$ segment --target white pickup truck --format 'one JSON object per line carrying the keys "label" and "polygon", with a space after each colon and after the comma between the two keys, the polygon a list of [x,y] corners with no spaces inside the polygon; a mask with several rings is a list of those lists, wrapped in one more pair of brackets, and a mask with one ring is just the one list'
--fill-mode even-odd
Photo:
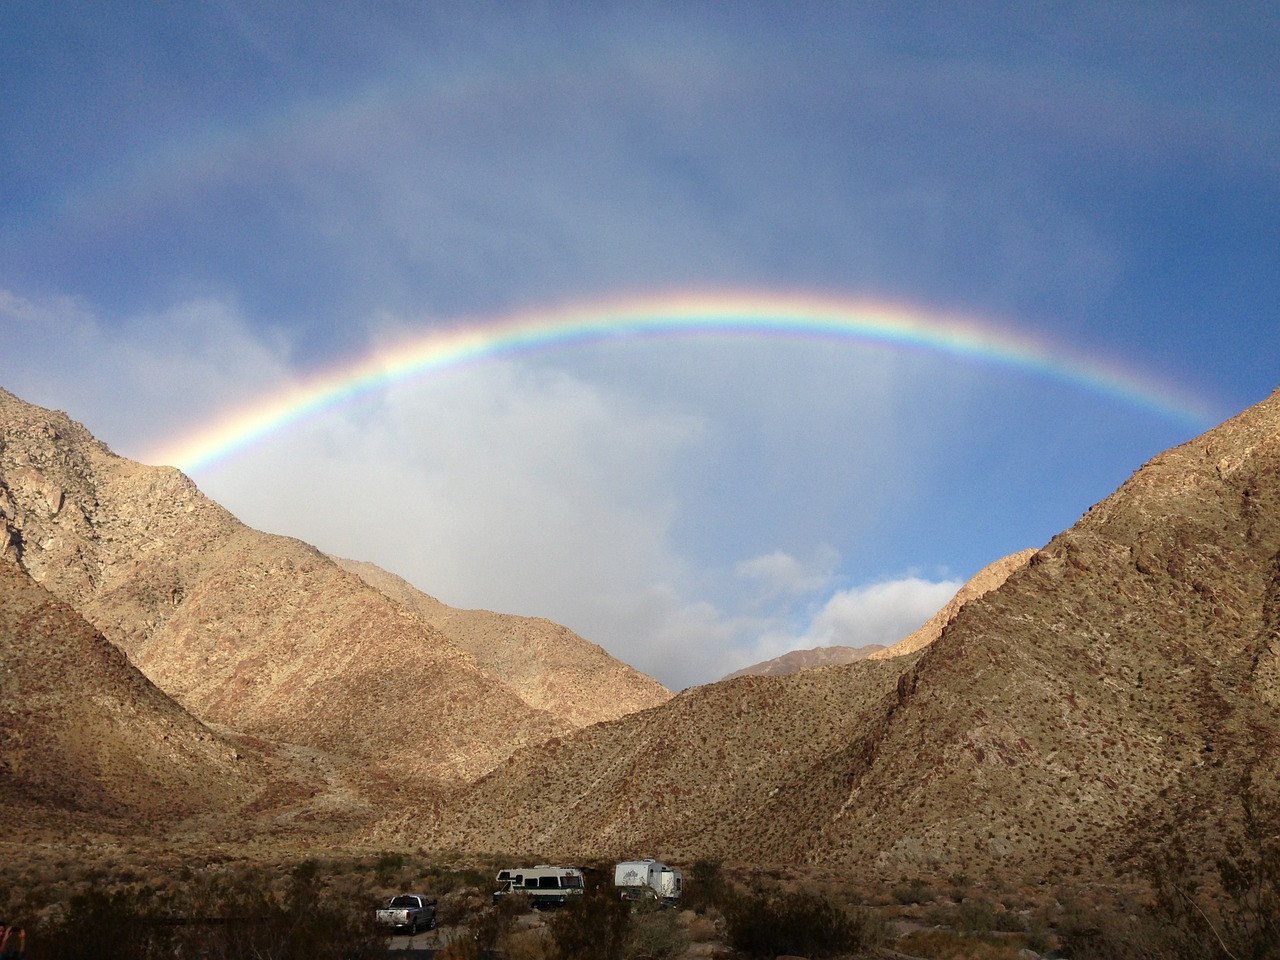
{"label": "white pickup truck", "polygon": [[376,910],[375,922],[380,926],[407,930],[412,936],[422,929],[433,929],[436,925],[436,901],[421,894],[401,894],[390,899],[386,906]]}

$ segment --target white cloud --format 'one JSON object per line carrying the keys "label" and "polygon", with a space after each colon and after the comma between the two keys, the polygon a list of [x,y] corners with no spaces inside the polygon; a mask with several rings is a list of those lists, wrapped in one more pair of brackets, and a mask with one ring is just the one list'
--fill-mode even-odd
{"label": "white cloud", "polygon": [[932,582],[915,577],[900,579],[842,591],[831,597],[800,639],[800,647],[842,645],[858,647],[870,644],[893,644],[921,626],[953,597],[963,584],[952,580]]}
{"label": "white cloud", "polygon": [[[671,412],[642,411],[575,380],[504,362],[456,372],[429,383],[395,388],[374,399],[340,408],[251,452],[205,478],[207,487],[223,500],[245,504],[255,521],[268,519],[328,551],[379,562],[449,603],[533,615],[566,617],[580,598],[631,592],[672,575],[678,563],[669,554],[668,534],[676,495],[669,482],[670,464],[698,436],[697,420]],[[331,504],[337,509],[317,510],[317,502]]]}
{"label": "white cloud", "polygon": [[769,596],[787,595],[791,596],[812,594],[825,588],[830,583],[839,559],[838,553],[832,548],[825,546],[819,550],[815,559],[806,565],[791,555],[780,550],[757,556],[737,564],[736,573],[741,578],[758,582]]}
{"label": "white cloud", "polygon": [[28,402],[66,411],[121,454],[137,457],[159,438],[170,436],[269,389],[289,377],[285,345],[252,332],[238,312],[226,303],[210,298],[181,303],[164,311],[115,320],[96,314],[88,304],[71,297],[25,298],[0,288],[0,327],[4,332],[4,350],[0,352],[0,376],[6,389]]}
{"label": "white cloud", "polygon": [[727,645],[720,662],[725,667],[717,676],[780,656],[788,652],[827,646],[846,646],[857,647],[875,644],[890,646],[920,627],[956,594],[963,582],[954,580],[932,581],[910,576],[902,578],[839,591],[829,597],[812,617],[796,625],[781,617],[756,624],[757,633],[750,639],[740,635],[736,644]]}

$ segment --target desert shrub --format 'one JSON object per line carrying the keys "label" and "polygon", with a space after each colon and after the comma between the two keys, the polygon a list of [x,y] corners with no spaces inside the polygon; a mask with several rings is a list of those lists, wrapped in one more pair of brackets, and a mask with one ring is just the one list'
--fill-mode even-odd
{"label": "desert shrub", "polygon": [[435,954],[435,960],[480,960],[481,954],[480,948],[474,937],[466,936],[450,942],[442,949]]}
{"label": "desert shrub", "polygon": [[1276,824],[1280,823],[1280,802],[1262,798],[1247,779],[1240,785],[1241,824],[1239,832],[1226,838],[1223,855],[1215,861],[1218,885],[1212,896],[1200,889],[1188,847],[1180,835],[1173,835],[1162,850],[1147,862],[1155,894],[1153,918],[1162,926],[1169,956],[1237,960],[1273,960],[1280,957],[1280,838],[1275,835]]}
{"label": "desert shrub", "polygon": [[965,936],[954,931],[932,929],[913,931],[898,939],[896,947],[899,952],[928,960],[1020,960],[1022,947],[1020,943],[1002,943]]}
{"label": "desert shrub", "polygon": [[921,880],[915,879],[908,884],[895,886],[891,891],[892,898],[900,905],[920,904],[932,901],[937,894]]}
{"label": "desert shrub", "polygon": [[714,917],[719,916],[718,912],[699,914],[690,910],[682,913],[681,918],[690,940],[696,943],[706,943],[716,940],[720,934]]}
{"label": "desert shrub", "polygon": [[683,894],[683,901],[685,906],[700,913],[705,912],[708,908],[722,906],[726,898],[728,887],[723,874],[721,861],[712,859],[699,859],[692,865]]}
{"label": "desert shrub", "polygon": [[272,890],[268,879],[249,875],[223,878],[196,893],[160,895],[148,887],[85,891],[72,896],[64,909],[32,931],[28,943],[29,960],[131,960],[164,956],[178,956],[208,960],[245,960],[262,956],[280,960],[367,960],[381,956],[384,946],[368,920],[362,903],[320,896],[309,870],[290,878],[282,895]]}
{"label": "desert shrub", "polygon": [[978,898],[966,898],[958,907],[956,913],[956,927],[961,933],[980,934],[988,934],[995,928],[995,912],[990,903],[984,899]]}
{"label": "desert shrub", "polygon": [[554,947],[555,956],[568,960],[619,960],[623,957],[631,916],[631,906],[607,888],[597,886],[578,899],[558,908],[550,915],[547,925]]}
{"label": "desert shrub", "polygon": [[376,873],[381,874],[390,874],[401,870],[405,867],[407,860],[406,856],[402,853],[394,852],[387,852],[380,855],[376,861],[374,867]]}
{"label": "desert shrub", "polygon": [[[1151,917],[1135,914],[1124,914],[1108,909],[1083,909],[1073,906],[1065,911],[1057,927],[1058,952],[1064,957],[1080,960],[1161,960],[1183,956],[1177,950],[1168,930],[1155,923]],[[1201,952],[1192,956],[1206,957],[1211,955]]]}
{"label": "desert shrub", "polygon": [[827,957],[864,949],[883,933],[867,911],[847,912],[825,898],[803,891],[747,893],[733,898],[726,911],[729,941],[735,950],[750,956],[802,955],[808,957]]}
{"label": "desert shrub", "polygon": [[633,913],[625,939],[623,953],[626,960],[671,960],[684,952],[690,941],[690,937],[676,910],[655,906],[636,909]]}
{"label": "desert shrub", "polygon": [[511,931],[501,940],[499,953],[503,960],[551,960],[552,947],[543,927]]}
{"label": "desert shrub", "polygon": [[482,909],[472,917],[472,939],[480,951],[492,951],[508,934],[519,916],[529,913],[532,909],[526,897],[518,895],[502,896],[496,903]]}

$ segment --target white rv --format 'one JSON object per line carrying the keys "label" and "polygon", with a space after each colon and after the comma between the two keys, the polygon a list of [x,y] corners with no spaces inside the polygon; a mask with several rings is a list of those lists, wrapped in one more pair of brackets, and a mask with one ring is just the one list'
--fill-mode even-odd
{"label": "white rv", "polygon": [[655,899],[672,904],[681,897],[683,890],[683,876],[681,872],[653,859],[620,862],[615,866],[614,884],[624,899]]}
{"label": "white rv", "polygon": [[584,876],[581,869],[574,867],[555,866],[543,864],[532,867],[515,867],[501,870],[497,876],[497,888],[493,895],[494,903],[507,894],[522,894],[529,897],[534,906],[561,905],[572,899],[580,897],[584,894]]}

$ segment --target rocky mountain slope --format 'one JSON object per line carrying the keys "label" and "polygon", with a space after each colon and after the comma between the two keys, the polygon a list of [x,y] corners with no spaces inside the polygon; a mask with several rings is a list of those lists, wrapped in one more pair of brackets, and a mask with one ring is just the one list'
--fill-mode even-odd
{"label": "rocky mountain slope", "polygon": [[755,664],[729,674],[724,680],[747,676],[781,676],[805,670],[851,663],[864,659],[886,659],[917,651],[936,640],[965,604],[1000,586],[1013,572],[1027,564],[1036,551],[1030,548],[989,564],[967,581],[950,601],[918,629],[890,647],[871,645],[861,647],[831,646],[792,651],[775,658]]}
{"label": "rocky mountain slope", "polygon": [[1216,429],[1155,459],[991,591],[965,604],[935,640],[917,652],[777,678],[751,677],[687,691],[666,705],[522,751],[477,783],[439,818],[434,834],[443,842],[556,856],[656,855],[680,861],[709,856],[757,862],[810,862],[875,877],[966,876],[1017,882],[1109,877],[1133,867],[1137,856],[1177,831],[1201,852],[1231,830],[1244,778],[1274,790],[1280,758],[1280,392]]}
{"label": "rocky mountain slope", "polygon": [[968,580],[950,601],[918,629],[899,642],[887,648],[869,653],[871,659],[883,659],[897,657],[920,650],[934,642],[954,619],[965,605],[999,587],[1015,572],[1026,566],[1037,552],[1035,549],[1027,549],[1008,556],[989,564]]}
{"label": "rocky mountain slope", "polygon": [[0,809],[28,817],[33,809],[45,807],[106,816],[166,818],[242,804],[265,783],[269,773],[262,759],[199,723],[153,685],[81,617],[11,563],[0,563],[0,780]]}
{"label": "rocky mountain slope", "polygon": [[[35,408],[0,390],[0,558],[21,568],[121,648],[146,676],[199,720],[247,734],[352,758],[412,783],[450,785],[489,770],[514,750],[600,718],[578,704],[568,711],[549,701],[533,707],[491,664],[489,670],[411,609],[397,603],[303,542],[253,531],[206,497],[178,470],[145,466],[116,456],[66,415]],[[597,649],[579,640],[603,690],[612,693],[608,715],[651,704],[666,692],[643,687],[629,668],[602,662]],[[573,638],[565,636],[560,658],[573,661]]]}
{"label": "rocky mountain slope", "polygon": [[418,590],[399,577],[367,562],[335,558],[337,563],[417,615],[474,658],[483,669],[501,678],[530,706],[552,712],[579,727],[618,717],[665,702],[672,695],[659,682],[614,659],[596,644],[590,643],[565,627],[546,619],[451,607]]}
{"label": "rocky mountain slope", "polygon": [[790,651],[780,656],[748,666],[727,675],[726,680],[749,676],[782,676],[806,670],[852,663],[866,658],[874,653],[881,652],[888,648],[878,644],[859,647],[835,645]]}

